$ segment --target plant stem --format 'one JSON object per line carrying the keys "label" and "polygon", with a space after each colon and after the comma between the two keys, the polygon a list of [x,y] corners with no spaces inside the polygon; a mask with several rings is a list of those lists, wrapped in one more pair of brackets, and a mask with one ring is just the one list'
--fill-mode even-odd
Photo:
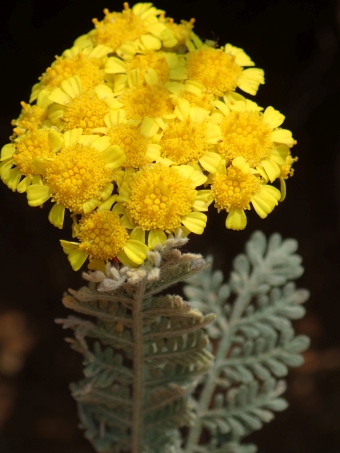
{"label": "plant stem", "polygon": [[143,370],[143,320],[142,316],[143,300],[146,285],[146,281],[144,278],[139,285],[134,298],[132,311],[133,323],[134,349],[133,369],[134,373],[133,380],[133,403],[132,426],[132,440],[131,453],[140,453],[142,442],[141,435],[142,437],[142,416],[143,394],[144,381]]}
{"label": "plant stem", "polygon": [[219,344],[215,358],[214,366],[209,371],[205,386],[198,404],[197,411],[197,420],[195,424],[191,429],[188,438],[185,450],[185,453],[192,453],[195,446],[198,445],[202,430],[202,424],[200,418],[209,408],[216,386],[216,381],[219,372],[216,365],[227,357],[231,343],[231,337],[230,332],[233,326],[237,323],[245,308],[250,301],[250,297],[245,295],[245,291],[239,294],[235,302],[229,324],[224,330],[224,334]]}

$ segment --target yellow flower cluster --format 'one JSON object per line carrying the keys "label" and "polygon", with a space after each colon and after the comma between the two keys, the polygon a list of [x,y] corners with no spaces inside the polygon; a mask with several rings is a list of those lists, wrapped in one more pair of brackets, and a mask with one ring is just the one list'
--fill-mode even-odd
{"label": "yellow flower cluster", "polygon": [[[72,47],[55,60],[32,89],[30,104],[22,103],[22,111],[14,125],[11,142],[2,148],[0,170],[2,180],[11,190],[26,193],[29,206],[41,206],[50,199],[53,204],[49,214],[49,221],[58,228],[63,228],[65,212],[70,212],[73,220],[72,235],[78,242],[60,241],[74,270],[78,270],[88,258],[90,269],[102,269],[106,261],[117,260],[129,266],[138,266],[145,260],[148,251],[177,232],[202,234],[206,225],[208,206],[213,203],[217,210],[227,212],[226,227],[236,230],[244,229],[247,221],[244,211],[252,206],[261,218],[265,218],[285,196],[285,181],[293,172],[292,166],[296,158],[291,157],[290,148],[295,144],[290,131],[280,128],[285,117],[272,107],[262,108],[237,92],[254,95],[264,80],[263,70],[254,67],[254,63],[243,50],[228,44],[220,46],[210,41],[204,42],[193,32],[194,19],[177,24],[150,3],[139,3],[130,8],[126,2],[121,13],[104,10],[105,16],[101,22],[94,18],[94,29],[77,39]],[[272,185],[275,180],[280,180],[280,190]]]}

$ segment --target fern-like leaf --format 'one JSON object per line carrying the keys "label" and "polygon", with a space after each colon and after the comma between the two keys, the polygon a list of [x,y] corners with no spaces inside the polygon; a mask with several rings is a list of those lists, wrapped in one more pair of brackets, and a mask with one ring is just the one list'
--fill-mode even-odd
{"label": "fern-like leaf", "polygon": [[161,452],[177,453],[181,451],[179,427],[193,425],[195,418],[189,397],[201,377],[211,366],[212,356],[208,349],[208,339],[203,329],[214,319],[215,315],[202,313],[178,296],[164,296],[158,295],[163,289],[193,275],[205,267],[205,262],[199,255],[183,254],[176,248],[187,240],[173,238],[167,241],[165,245],[150,253],[144,265],[136,269],[126,268],[119,269],[108,265],[105,274],[99,271],[84,275],[90,284],[78,291],[69,290],[63,299],[64,305],[77,312],[90,316],[93,320],[86,320],[73,316],[65,320],[58,320],[64,327],[74,329],[74,338],[68,340],[73,348],[84,356],[84,379],[71,386],[72,393],[78,404],[81,423],[87,437],[98,452],[113,453],[129,452],[136,453],[157,453]]}
{"label": "fern-like leaf", "polygon": [[[300,366],[303,361],[301,354],[309,345],[308,337],[301,335],[296,336],[292,324],[292,320],[301,318],[305,311],[301,304],[308,298],[308,291],[297,289],[290,280],[297,278],[302,274],[301,258],[295,254],[298,245],[294,239],[282,240],[278,234],[271,235],[268,242],[262,233],[255,232],[246,246],[246,253],[235,258],[230,280],[228,284],[223,283],[223,274],[219,271],[213,272],[211,268],[205,269],[199,277],[193,277],[188,285],[184,287],[184,292],[192,304],[205,313],[212,311],[216,313],[216,321],[207,327],[210,336],[217,341],[216,363],[209,372],[202,387],[201,392],[193,402],[196,408],[197,422],[190,430],[185,453],[202,452],[229,452],[256,451],[253,446],[242,446],[240,443],[243,437],[260,428],[274,417],[274,412],[285,409],[288,403],[280,396],[284,389],[284,382],[276,380],[285,376],[288,371],[288,366]],[[205,444],[200,443],[201,435],[206,430],[209,441]]]}

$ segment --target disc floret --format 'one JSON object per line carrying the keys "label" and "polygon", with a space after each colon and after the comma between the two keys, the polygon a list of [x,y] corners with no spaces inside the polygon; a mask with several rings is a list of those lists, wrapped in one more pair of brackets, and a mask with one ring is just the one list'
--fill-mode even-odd
{"label": "disc floret", "polygon": [[80,243],[61,240],[61,244],[74,270],[78,270],[89,257],[90,262],[89,267],[92,269],[98,269],[103,270],[105,263],[120,256],[122,262],[124,258],[134,265],[139,265],[145,260],[148,249],[144,242],[137,239],[132,239],[122,224],[119,215],[109,210],[97,210],[82,217],[78,224],[75,220],[75,231]]}
{"label": "disc floret", "polygon": [[72,212],[79,213],[84,212],[84,203],[94,198],[99,198],[102,190],[113,178],[113,169],[107,166],[105,161],[99,152],[94,148],[77,143],[68,147],[64,147],[48,167],[46,171],[46,184],[51,188],[55,202],[63,205]]}
{"label": "disc floret", "polygon": [[231,166],[227,168],[226,172],[215,174],[211,189],[217,211],[226,210],[228,214],[226,221],[226,227],[230,229],[241,230],[245,228],[247,221],[244,210],[250,210],[250,203],[252,203],[255,210],[261,218],[265,218],[274,209],[281,197],[279,190],[272,186],[265,185],[263,180],[251,173],[249,166],[243,157],[236,157],[233,161]]}
{"label": "disc floret", "polygon": [[175,232],[183,225],[197,234],[202,234],[206,223],[206,215],[201,212],[195,212],[195,202],[199,193],[195,188],[197,184],[197,180],[200,176],[200,172],[196,171],[191,167],[184,166],[176,167],[170,167],[160,164],[149,164],[133,174],[121,189],[122,195],[126,197],[125,205],[129,215],[135,224],[139,226],[144,230],[161,230],[168,234]]}

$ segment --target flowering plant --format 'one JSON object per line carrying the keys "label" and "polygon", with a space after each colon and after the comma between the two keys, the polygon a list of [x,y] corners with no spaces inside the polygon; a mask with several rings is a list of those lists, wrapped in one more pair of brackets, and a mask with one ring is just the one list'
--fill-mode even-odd
{"label": "flowering plant", "polygon": [[[226,212],[226,228],[243,230],[247,223],[245,211],[252,208],[263,219],[286,197],[286,180],[293,174],[291,148],[295,143],[290,131],[280,128],[285,117],[271,106],[264,109],[250,99],[264,82],[264,74],[243,50],[232,45],[203,41],[193,32],[194,20],[175,22],[150,3],[138,3],[131,8],[125,2],[123,12],[107,12],[102,22],[94,19],[94,29],[77,39],[73,46],[56,59],[33,87],[29,105],[22,101],[22,111],[14,125],[12,140],[1,149],[0,179],[11,189],[27,195],[28,205],[36,207],[52,201],[48,217],[53,226],[63,229],[66,212],[72,218],[72,240],[61,240],[61,245],[73,269],[77,272],[87,261],[88,271],[82,275],[90,284],[78,291],[69,290],[62,301],[66,307],[94,318],[96,322],[73,317],[56,321],[76,332],[71,346],[84,356],[84,380],[72,386],[85,434],[98,452],[167,453],[222,452],[254,452],[255,446],[241,446],[242,437],[272,418],[272,411],[285,409],[287,403],[279,396],[285,387],[275,379],[286,375],[288,365],[297,366],[308,343],[306,337],[294,335],[290,321],[304,315],[300,305],[308,296],[289,282],[302,273],[295,241],[282,241],[276,234],[268,242],[260,233],[254,234],[247,247],[247,254],[236,259],[230,284],[223,284],[220,272],[211,273],[201,256],[178,251],[190,233],[202,234],[206,226],[209,205]],[[195,275],[199,272],[204,276],[184,288],[191,305],[178,296],[158,295],[171,285]],[[184,449],[180,430],[182,426],[191,426]],[[214,339],[217,350],[215,364],[207,336]]]}

